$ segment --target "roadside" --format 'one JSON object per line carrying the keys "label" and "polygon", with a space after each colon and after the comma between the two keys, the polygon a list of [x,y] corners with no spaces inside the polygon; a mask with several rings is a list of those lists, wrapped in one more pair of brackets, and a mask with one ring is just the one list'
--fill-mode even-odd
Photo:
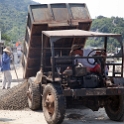
{"label": "roadside", "polygon": [[[63,123],[61,124],[83,124],[81,123],[86,124],[92,123],[99,124],[106,124],[104,123],[111,124],[123,124],[123,122],[119,122],[111,121],[107,116],[104,111],[104,109],[100,109],[99,111],[95,112],[94,112],[89,109],[68,109],[66,112],[66,116]],[[0,110],[0,124],[47,124],[44,118],[43,113],[42,111],[32,111],[29,109],[24,109],[26,110],[14,111],[4,110]]]}

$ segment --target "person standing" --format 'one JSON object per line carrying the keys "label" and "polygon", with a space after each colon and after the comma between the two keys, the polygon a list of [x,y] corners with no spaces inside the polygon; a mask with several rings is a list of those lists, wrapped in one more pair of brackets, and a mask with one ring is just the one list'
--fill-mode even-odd
{"label": "person standing", "polygon": [[9,47],[6,47],[3,51],[2,57],[1,60],[1,64],[2,78],[2,89],[5,89],[6,87],[6,82],[8,82],[7,87],[7,89],[9,89],[11,85],[12,78],[10,70],[10,61],[11,57],[10,59],[11,51]]}

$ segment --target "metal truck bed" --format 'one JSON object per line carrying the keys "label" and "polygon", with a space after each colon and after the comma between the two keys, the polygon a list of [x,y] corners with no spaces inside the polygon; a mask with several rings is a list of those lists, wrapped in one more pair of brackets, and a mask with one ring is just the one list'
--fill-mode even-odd
{"label": "metal truck bed", "polygon": [[[82,4],[71,3],[67,4],[61,3],[63,4],[46,4],[30,5],[29,8],[27,22],[25,38],[23,52],[22,63],[24,71],[24,78],[29,78],[27,77],[35,76],[40,67],[41,55],[41,41],[42,37],[41,32],[44,31],[50,30],[75,29],[89,30],[92,22],[88,9],[86,5],[87,4],[80,3]],[[83,40],[85,41],[84,37],[83,39],[73,39],[73,41],[78,40]],[[63,39],[63,44],[65,44],[67,39]],[[45,41],[49,40],[46,37]]]}

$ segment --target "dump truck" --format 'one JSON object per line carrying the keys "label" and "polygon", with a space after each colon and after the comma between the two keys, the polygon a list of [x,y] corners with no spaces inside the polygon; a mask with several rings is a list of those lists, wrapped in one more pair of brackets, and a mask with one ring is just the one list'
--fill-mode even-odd
{"label": "dump truck", "polygon": [[[73,104],[79,103],[81,106],[85,106],[97,112],[100,108],[104,107],[106,113],[111,120],[118,121],[124,121],[124,89],[123,66],[123,47],[122,38],[120,34],[105,33],[95,32],[89,31],[92,21],[89,13],[86,4],[74,4],[70,3],[66,4],[62,4],[48,4],[30,5],[29,7],[27,23],[25,39],[23,47],[23,52],[22,63],[24,71],[24,78],[27,79],[28,87],[27,95],[29,108],[33,110],[42,109],[46,120],[48,124],[59,124],[63,122],[66,111],[66,108]],[[83,47],[84,52],[88,38],[97,39],[97,37],[102,39],[102,47],[93,49],[85,56],[78,56],[70,55],[71,48],[75,45],[79,48]],[[116,63],[117,62],[108,63],[106,62],[107,58],[116,58],[117,56],[107,56],[107,49],[109,38],[115,39],[120,45],[121,49],[121,53],[118,57],[120,61]],[[88,71],[87,67],[80,63],[78,63],[78,59],[83,60],[92,65],[96,65],[96,63],[99,65],[101,70],[100,73],[96,72]],[[104,67],[109,67],[109,71],[107,74]],[[116,67],[120,67],[120,71],[116,71]],[[91,63],[91,59],[95,60]]]}

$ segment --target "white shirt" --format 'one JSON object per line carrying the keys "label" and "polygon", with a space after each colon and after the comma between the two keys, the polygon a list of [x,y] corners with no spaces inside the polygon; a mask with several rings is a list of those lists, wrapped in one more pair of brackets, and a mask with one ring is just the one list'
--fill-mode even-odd
{"label": "white shirt", "polygon": [[[91,63],[94,63],[95,62],[94,58],[90,58],[87,60],[87,58],[79,58],[75,60],[79,61],[77,62],[80,63],[84,66],[87,67],[92,68],[96,65],[94,64],[95,65],[89,64]],[[93,50],[91,49],[83,49],[82,53],[83,51],[83,56],[85,57],[89,56],[87,55]],[[91,53],[90,56],[90,57],[96,53],[95,51]],[[74,55],[77,57],[79,57],[79,55]],[[89,62],[88,64],[88,60],[89,60],[89,61],[90,63]]]}

